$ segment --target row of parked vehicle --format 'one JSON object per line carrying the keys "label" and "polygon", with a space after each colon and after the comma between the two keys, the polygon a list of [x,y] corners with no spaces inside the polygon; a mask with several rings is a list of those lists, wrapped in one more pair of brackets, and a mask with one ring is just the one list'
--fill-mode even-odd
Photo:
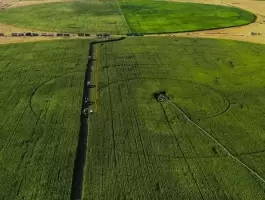
{"label": "row of parked vehicle", "polygon": [[[63,37],[76,36],[76,34],[62,33],[38,33],[32,32],[29,32],[25,33],[11,33],[11,36],[44,36],[53,37],[51,36]],[[95,35],[98,37],[109,37],[112,35],[108,33],[99,33]],[[144,34],[140,33],[128,33],[127,36],[144,36]],[[87,33],[78,33],[77,36],[82,37],[88,37],[91,35]],[[0,36],[5,36],[4,33],[0,33]]]}
{"label": "row of parked vehicle", "polygon": [[127,33],[127,36],[144,36],[144,34],[142,33]]}
{"label": "row of parked vehicle", "polygon": [[[38,33],[32,32],[28,32],[26,33],[11,33],[11,36],[20,36],[18,37],[25,36],[33,37],[36,36],[44,36],[53,37],[51,36],[64,37],[74,36],[77,34],[61,33]],[[90,34],[84,33],[79,33],[76,35],[82,37],[86,37],[90,36]],[[5,33],[0,33],[0,36],[9,36],[4,34]]]}

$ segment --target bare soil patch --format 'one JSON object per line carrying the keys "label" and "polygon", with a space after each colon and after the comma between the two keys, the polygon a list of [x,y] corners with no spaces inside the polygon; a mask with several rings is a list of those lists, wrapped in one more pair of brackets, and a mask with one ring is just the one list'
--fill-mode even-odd
{"label": "bare soil patch", "polygon": [[0,44],[8,44],[15,43],[32,42],[37,41],[52,40],[61,39],[63,38],[55,37],[0,37]]}
{"label": "bare soil patch", "polygon": [[47,3],[60,2],[67,2],[67,1],[69,2],[70,0],[41,0],[25,1],[9,0],[2,0],[2,6],[0,2],[0,8],[5,5],[9,5],[4,7],[5,8],[7,8],[20,7],[32,5],[39,4]]}

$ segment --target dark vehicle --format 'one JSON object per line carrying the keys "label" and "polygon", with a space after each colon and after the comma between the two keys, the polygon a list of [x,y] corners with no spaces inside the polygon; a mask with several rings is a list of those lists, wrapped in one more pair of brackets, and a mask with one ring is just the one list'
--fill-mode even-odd
{"label": "dark vehicle", "polygon": [[84,116],[87,117],[88,117],[89,113],[89,109],[87,108],[86,107],[83,111]]}
{"label": "dark vehicle", "polygon": [[144,36],[144,34],[142,33],[127,33],[127,36]]}
{"label": "dark vehicle", "polygon": [[71,35],[68,33],[64,33],[63,36],[68,37]]}
{"label": "dark vehicle", "polygon": [[64,35],[61,33],[58,33],[55,35],[60,37]]}
{"label": "dark vehicle", "polygon": [[93,110],[91,109],[85,108],[83,111],[84,116],[86,117],[90,116],[88,115],[93,113]]}
{"label": "dark vehicle", "polygon": [[108,33],[104,33],[103,36],[105,37],[109,37],[112,36]]}
{"label": "dark vehicle", "polygon": [[0,36],[4,36],[4,33],[0,33]]}
{"label": "dark vehicle", "polygon": [[32,33],[32,36],[39,36],[39,34],[37,33]]}
{"label": "dark vehicle", "polygon": [[26,35],[24,36],[31,36],[33,35],[29,32],[28,32],[24,34]]}
{"label": "dark vehicle", "polygon": [[41,36],[48,36],[48,34],[46,33],[41,33]]}
{"label": "dark vehicle", "polygon": [[18,36],[24,36],[24,33],[18,33]]}
{"label": "dark vehicle", "polygon": [[169,99],[168,95],[167,95],[166,91],[159,91],[155,93],[154,94],[154,98],[159,102],[161,102],[167,99]]}

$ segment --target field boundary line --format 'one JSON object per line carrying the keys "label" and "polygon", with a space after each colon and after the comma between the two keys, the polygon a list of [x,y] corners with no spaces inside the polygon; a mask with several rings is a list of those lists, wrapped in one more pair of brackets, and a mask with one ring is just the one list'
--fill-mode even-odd
{"label": "field boundary line", "polygon": [[191,119],[188,117],[184,111],[171,101],[168,98],[161,94],[161,96],[165,99],[179,111],[187,120],[188,121],[199,129],[209,137],[215,142],[231,157],[247,169],[259,179],[264,183],[265,183],[265,181],[263,177],[262,177],[254,170],[246,164],[236,157],[224,146],[219,142],[207,131]]}
{"label": "field boundary line", "polygon": [[115,0],[119,10],[121,14],[122,15],[126,25],[129,32],[131,32],[131,30],[129,26],[125,16],[122,10],[118,1],[120,0]]}

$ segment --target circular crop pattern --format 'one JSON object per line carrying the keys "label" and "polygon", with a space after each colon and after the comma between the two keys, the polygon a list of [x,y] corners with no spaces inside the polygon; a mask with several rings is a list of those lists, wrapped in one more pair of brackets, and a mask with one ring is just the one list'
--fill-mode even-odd
{"label": "circular crop pattern", "polygon": [[254,15],[246,11],[237,8],[213,5],[200,4],[190,3],[182,3],[159,1],[141,1],[138,0],[134,1],[127,1],[123,3],[121,7],[124,11],[126,17],[130,28],[132,32],[153,33],[159,33],[180,32],[202,30],[236,26],[250,23],[255,19]]}
{"label": "circular crop pattern", "polygon": [[34,5],[18,8],[8,9],[0,12],[0,21],[8,24],[12,24],[21,27],[30,29],[46,31],[83,32],[91,33],[104,32],[108,32],[114,34],[125,34],[130,32],[147,33],[163,33],[202,30],[236,26],[250,23],[256,18],[253,14],[237,8],[212,5],[189,3],[180,3],[160,1],[152,1],[148,0],[144,1],[135,0],[129,1],[125,0],[118,3],[121,5],[117,5],[116,1],[108,1],[102,3],[88,2],[78,2],[56,3]]}
{"label": "circular crop pattern", "polygon": [[[154,81],[146,80],[139,80],[143,87],[139,87],[136,91],[137,98],[141,100],[141,104],[152,104],[156,103],[153,98],[152,93],[158,91],[166,91],[167,94],[172,102],[177,105],[182,109],[194,119],[205,119],[219,116],[229,110],[230,104],[229,100],[222,94],[218,91],[208,86],[184,81],[176,80],[158,80],[160,81],[152,80]],[[135,83],[131,85],[136,85]]]}
{"label": "circular crop pattern", "polygon": [[[37,118],[44,124],[49,124],[51,125],[55,118],[60,119],[63,113],[64,116],[68,114],[65,110],[66,107],[74,107],[73,97],[67,94],[73,94],[80,89],[74,87],[71,82],[76,78],[76,74],[79,73],[82,79],[82,73],[78,72],[71,72],[66,74],[65,74],[47,81],[42,84],[38,87],[36,89],[32,95],[30,99],[30,106],[32,111]],[[76,110],[76,114],[79,115],[79,110]]]}

